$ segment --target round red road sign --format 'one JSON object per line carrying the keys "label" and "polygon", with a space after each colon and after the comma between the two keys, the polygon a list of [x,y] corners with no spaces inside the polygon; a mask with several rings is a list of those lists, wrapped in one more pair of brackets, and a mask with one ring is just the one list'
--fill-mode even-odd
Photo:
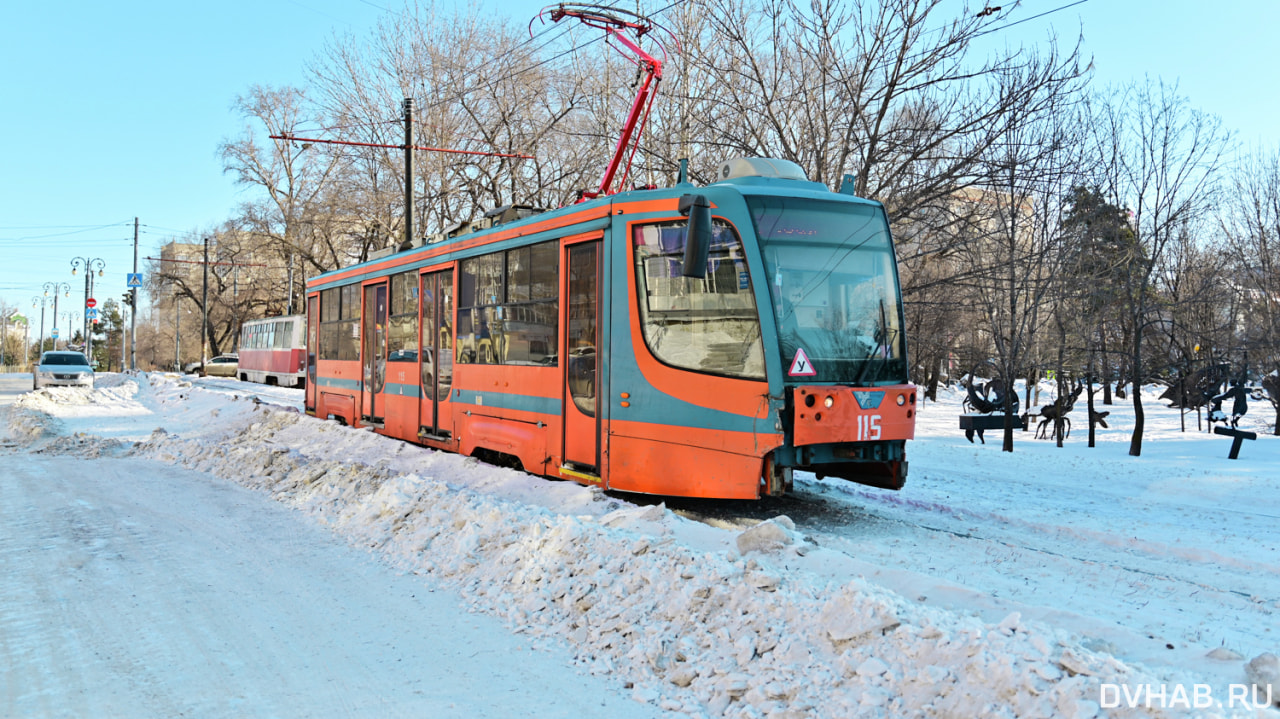
{"label": "round red road sign", "polygon": [[97,304],[96,299],[92,298],[86,299],[86,306],[90,308],[94,308]]}

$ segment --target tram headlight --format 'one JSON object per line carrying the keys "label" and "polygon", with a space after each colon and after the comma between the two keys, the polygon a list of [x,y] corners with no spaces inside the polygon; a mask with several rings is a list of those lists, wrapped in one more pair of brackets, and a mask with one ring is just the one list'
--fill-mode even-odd
{"label": "tram headlight", "polygon": [[906,401],[906,397],[902,394],[898,394],[896,401],[899,406],[903,406]]}
{"label": "tram headlight", "polygon": [[833,407],[834,403],[834,398],[831,396],[827,396],[824,401],[824,406],[829,409]]}

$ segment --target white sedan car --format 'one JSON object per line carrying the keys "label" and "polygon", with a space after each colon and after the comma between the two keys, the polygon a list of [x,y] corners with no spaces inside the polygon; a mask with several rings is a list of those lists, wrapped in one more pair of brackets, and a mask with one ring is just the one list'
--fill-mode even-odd
{"label": "white sedan car", "polygon": [[221,355],[214,358],[205,364],[204,370],[205,376],[236,377],[238,368],[238,355]]}
{"label": "white sedan car", "polygon": [[48,386],[81,386],[94,387],[94,372],[83,353],[71,351],[49,351],[42,354],[38,365],[33,372],[33,390]]}

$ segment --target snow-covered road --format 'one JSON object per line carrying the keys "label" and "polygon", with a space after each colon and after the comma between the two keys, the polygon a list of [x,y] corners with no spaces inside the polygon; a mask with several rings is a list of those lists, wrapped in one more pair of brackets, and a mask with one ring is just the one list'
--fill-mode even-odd
{"label": "snow-covered road", "polygon": [[[203,473],[137,458],[85,458],[62,454],[17,454],[11,445],[0,453],[0,717],[246,717],[477,717],[548,716],[656,716],[658,710],[623,697],[621,683],[574,672],[563,647],[540,647],[510,633],[495,617],[466,612],[456,594],[436,590],[431,580],[396,572],[268,497]],[[0,378],[0,404],[12,402],[15,379]]]}

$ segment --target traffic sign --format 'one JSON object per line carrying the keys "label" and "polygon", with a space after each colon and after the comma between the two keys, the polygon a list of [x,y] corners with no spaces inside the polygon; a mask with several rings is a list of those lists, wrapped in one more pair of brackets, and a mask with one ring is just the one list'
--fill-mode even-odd
{"label": "traffic sign", "polygon": [[86,310],[86,317],[91,320],[96,320],[99,315],[99,311],[92,307]]}
{"label": "traffic sign", "polygon": [[86,306],[90,308],[94,308],[97,304],[96,299],[92,298],[88,298],[86,301]]}
{"label": "traffic sign", "polygon": [[803,348],[798,348],[788,372],[789,376],[798,377],[816,376],[817,372],[815,368]]}
{"label": "traffic sign", "polygon": [[140,288],[142,285],[142,273],[127,273],[127,287],[132,288]]}
{"label": "traffic sign", "polygon": [[59,331],[57,328],[53,328],[51,332],[51,338],[55,340],[59,338]]}

